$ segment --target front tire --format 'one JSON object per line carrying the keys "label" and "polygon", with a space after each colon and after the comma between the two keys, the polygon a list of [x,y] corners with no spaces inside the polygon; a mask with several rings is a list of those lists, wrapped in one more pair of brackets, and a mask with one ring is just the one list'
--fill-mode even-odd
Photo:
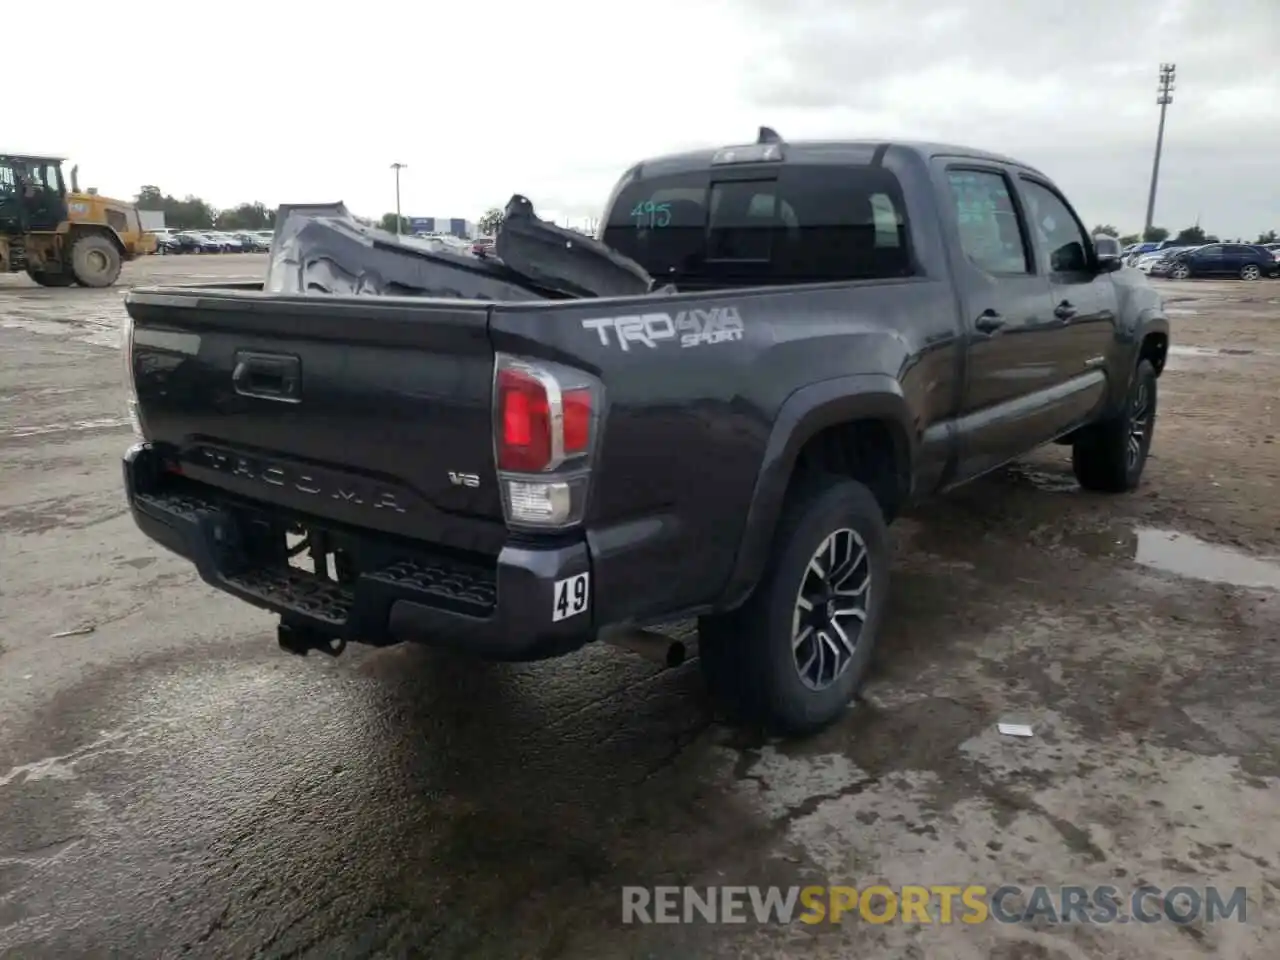
{"label": "front tire", "polygon": [[701,618],[699,625],[700,663],[710,691],[739,718],[785,734],[800,735],[816,732],[840,718],[861,687],[867,673],[888,594],[889,554],[886,523],[878,502],[867,488],[849,479],[827,476],[807,482],[789,495],[763,576],[744,605],[731,613]]}
{"label": "front tire", "polygon": [[1170,278],[1176,280],[1185,280],[1189,278],[1190,274],[1190,270],[1186,265],[1180,264],[1173,267],[1169,274]]}
{"label": "front tire", "polygon": [[115,283],[121,271],[121,257],[119,251],[111,240],[100,234],[88,234],[77,239],[71,247],[71,262],[72,272],[77,282],[83,286],[93,288],[109,287]]}
{"label": "front tire", "polygon": [[76,282],[74,277],[68,274],[59,272],[37,271],[28,268],[26,272],[32,280],[43,287],[56,288],[63,288],[72,286]]}
{"label": "front tire", "polygon": [[1073,445],[1072,458],[1073,470],[1080,485],[1086,490],[1111,493],[1130,492],[1138,487],[1149,453],[1156,421],[1157,401],[1157,377],[1151,361],[1141,360],[1136,368],[1123,411],[1118,416],[1089,426],[1080,431]]}

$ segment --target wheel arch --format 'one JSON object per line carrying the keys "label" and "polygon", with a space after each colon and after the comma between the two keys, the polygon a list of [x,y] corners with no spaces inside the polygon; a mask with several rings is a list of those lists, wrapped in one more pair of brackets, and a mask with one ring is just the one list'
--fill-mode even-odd
{"label": "wheel arch", "polygon": [[864,483],[876,497],[889,520],[910,496],[916,447],[911,412],[897,380],[888,375],[870,374],[834,378],[801,388],[787,398],[774,421],[739,542],[736,561],[716,609],[733,610],[744,602],[763,572],[788,490],[810,469],[840,473]]}
{"label": "wheel arch", "polygon": [[128,251],[123,241],[116,231],[107,225],[99,224],[87,224],[73,223],[68,231],[67,240],[67,250],[68,256],[73,245],[81,238],[92,235],[102,236],[108,239],[115,247],[123,260],[129,259]]}

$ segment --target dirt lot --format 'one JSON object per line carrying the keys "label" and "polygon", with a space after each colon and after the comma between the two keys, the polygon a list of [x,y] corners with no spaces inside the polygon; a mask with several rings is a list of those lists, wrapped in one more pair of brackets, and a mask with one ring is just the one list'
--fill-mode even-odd
{"label": "dirt lot", "polygon": [[[1280,629],[1280,283],[1166,285],[1177,347],[1161,384],[1159,430],[1145,485],[1137,495],[1111,499],[1080,493],[1056,447],[898,523],[893,611],[867,696],[838,727],[803,745],[768,742],[714,722],[692,664],[669,672],[607,647],[538,666],[481,668],[416,649],[354,650],[338,660],[290,659],[276,651],[271,617],[216,594],[136,531],[122,504],[118,458],[127,443],[117,339],[121,291],[39,290],[22,278],[0,279],[0,954],[16,956],[452,956],[569,958],[786,956],[1041,960],[1280,957],[1280,700],[1275,696]],[[872,924],[851,913],[840,925],[622,925],[622,885],[875,884],[1157,885],[1247,887],[1247,922]],[[130,283],[260,276],[261,257],[160,257],[126,268]],[[999,735],[1000,719],[1031,723],[1031,739]]]}

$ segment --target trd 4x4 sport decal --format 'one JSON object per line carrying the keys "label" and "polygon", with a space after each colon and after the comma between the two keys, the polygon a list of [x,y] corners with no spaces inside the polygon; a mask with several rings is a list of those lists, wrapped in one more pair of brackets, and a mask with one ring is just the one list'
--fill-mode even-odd
{"label": "trd 4x4 sport decal", "polygon": [[737,341],[743,338],[744,325],[736,306],[715,306],[710,308],[683,310],[674,315],[667,313],[655,313],[583,320],[582,328],[596,331],[603,346],[618,346],[626,353],[634,343],[653,349],[663,342],[678,340],[682,348]]}

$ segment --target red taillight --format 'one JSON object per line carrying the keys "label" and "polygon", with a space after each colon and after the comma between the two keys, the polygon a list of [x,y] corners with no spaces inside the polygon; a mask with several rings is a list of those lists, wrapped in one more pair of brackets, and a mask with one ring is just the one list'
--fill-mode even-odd
{"label": "red taillight", "polygon": [[546,389],[540,381],[531,375],[515,369],[498,370],[497,381],[497,397],[501,420],[501,427],[497,455],[498,469],[518,471],[541,471],[551,462],[551,430],[549,402]]}
{"label": "red taillight", "polygon": [[592,472],[592,458],[597,445],[604,404],[604,384],[587,372],[550,361],[528,360],[497,352],[495,356],[494,401],[494,435],[495,456],[504,517],[509,529],[536,530],[565,530],[584,523]]}
{"label": "red taillight", "polygon": [[591,392],[587,389],[566,390],[562,398],[563,424],[563,443],[565,454],[570,455],[586,452],[589,444],[592,403]]}
{"label": "red taillight", "polygon": [[[498,369],[496,397],[500,424],[497,448],[497,465],[500,470],[523,472],[541,472],[555,465],[558,457],[570,457],[587,452],[589,448],[592,410],[592,394],[589,388],[577,388],[561,391],[553,380],[549,385],[531,371],[513,367]],[[558,433],[551,415],[551,398],[549,390],[559,395],[561,415]]]}

